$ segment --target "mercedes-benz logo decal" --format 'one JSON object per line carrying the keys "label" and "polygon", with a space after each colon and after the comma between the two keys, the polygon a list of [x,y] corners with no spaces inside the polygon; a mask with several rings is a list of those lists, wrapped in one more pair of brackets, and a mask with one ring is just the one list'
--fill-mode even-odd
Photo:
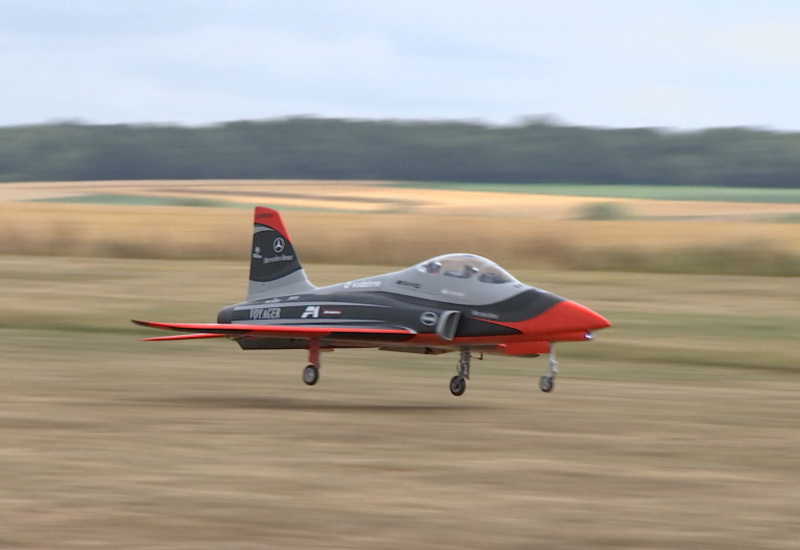
{"label": "mercedes-benz logo decal", "polygon": [[274,252],[279,253],[280,253],[284,250],[285,246],[285,242],[283,238],[279,237],[273,241],[273,248]]}
{"label": "mercedes-benz logo decal", "polygon": [[421,314],[420,317],[420,321],[423,325],[427,326],[431,326],[435,325],[438,320],[438,316],[436,313],[428,311]]}

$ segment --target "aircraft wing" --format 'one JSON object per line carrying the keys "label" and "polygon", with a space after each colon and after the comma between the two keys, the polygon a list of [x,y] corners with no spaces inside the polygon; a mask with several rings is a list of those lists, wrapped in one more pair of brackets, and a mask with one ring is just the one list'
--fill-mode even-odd
{"label": "aircraft wing", "polygon": [[320,339],[369,341],[382,342],[410,337],[418,333],[410,329],[404,328],[337,327],[333,326],[280,326],[233,324],[195,324],[150,322],[133,320],[135,324],[146,327],[188,333],[180,335],[151,338],[144,341],[157,341],[214,338],[225,337],[236,339],[241,338],[283,338],[309,340]]}

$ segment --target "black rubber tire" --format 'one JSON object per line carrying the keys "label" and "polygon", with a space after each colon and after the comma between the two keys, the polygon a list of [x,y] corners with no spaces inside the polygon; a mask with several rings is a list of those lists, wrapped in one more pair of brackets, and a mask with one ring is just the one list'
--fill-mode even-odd
{"label": "black rubber tire", "polygon": [[450,384],[450,389],[451,393],[455,396],[462,396],[466,389],[466,381],[462,376],[456,375],[451,379]]}
{"label": "black rubber tire", "polygon": [[308,365],[308,366],[304,368],[302,376],[304,383],[311,386],[316,384],[319,379],[319,370],[312,365]]}

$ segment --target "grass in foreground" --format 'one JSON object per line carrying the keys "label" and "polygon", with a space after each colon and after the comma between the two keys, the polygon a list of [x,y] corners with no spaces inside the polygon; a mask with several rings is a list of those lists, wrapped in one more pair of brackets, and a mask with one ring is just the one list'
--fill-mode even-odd
{"label": "grass in foreground", "polygon": [[[565,345],[560,349],[562,376],[553,395],[538,392],[535,379],[545,368],[544,360],[490,358],[476,363],[470,386],[463,398],[453,398],[446,389],[456,358],[341,350],[325,356],[321,383],[311,389],[300,382],[303,352],[245,353],[230,342],[142,343],[136,337],[152,334],[127,323],[130,316],[169,320],[212,320],[217,308],[244,295],[246,269],[239,263],[101,260],[4,257],[0,259],[1,340],[0,367],[4,390],[1,423],[0,545],[25,548],[142,547],[181,548],[345,547],[350,548],[618,548],[622,547],[789,548],[800,538],[797,455],[800,432],[796,339],[789,328],[799,322],[797,285],[790,279],[585,273],[519,272],[521,279],[587,303],[616,323],[593,343]],[[378,272],[380,268],[308,265],[312,281],[325,284]]]}

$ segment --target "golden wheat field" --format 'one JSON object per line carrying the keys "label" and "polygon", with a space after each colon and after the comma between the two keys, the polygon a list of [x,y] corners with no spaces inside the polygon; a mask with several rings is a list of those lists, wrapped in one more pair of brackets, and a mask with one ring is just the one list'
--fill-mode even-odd
{"label": "golden wheat field", "polygon": [[[800,214],[800,205],[682,201],[624,200],[631,219],[602,221],[580,220],[582,210],[609,199],[505,193],[451,191],[438,189],[405,189],[379,183],[351,182],[80,182],[1,185],[0,192],[0,253],[75,256],[190,258],[238,258],[249,245],[249,208],[256,203],[281,209],[305,259],[312,261],[406,265],[444,251],[463,250],[483,255],[509,266],[572,269],[614,269],[781,274],[800,274],[800,224],[753,221]],[[73,199],[80,203],[30,202]]]}
{"label": "golden wheat field", "polygon": [[403,188],[388,182],[268,180],[146,180],[142,181],[117,181],[10,183],[0,185],[0,202],[16,202],[36,200],[73,199],[87,196],[116,195],[122,204],[126,198],[150,198],[176,202],[198,200],[235,205],[267,204],[274,208],[355,212],[390,213],[515,218],[551,220],[573,219],[581,214],[583,207],[598,203],[621,203],[629,215],[644,218],[688,219],[742,221],[800,214],[800,205],[790,204],[704,201],[681,201],[545,195],[526,193],[450,190],[438,188]]}

